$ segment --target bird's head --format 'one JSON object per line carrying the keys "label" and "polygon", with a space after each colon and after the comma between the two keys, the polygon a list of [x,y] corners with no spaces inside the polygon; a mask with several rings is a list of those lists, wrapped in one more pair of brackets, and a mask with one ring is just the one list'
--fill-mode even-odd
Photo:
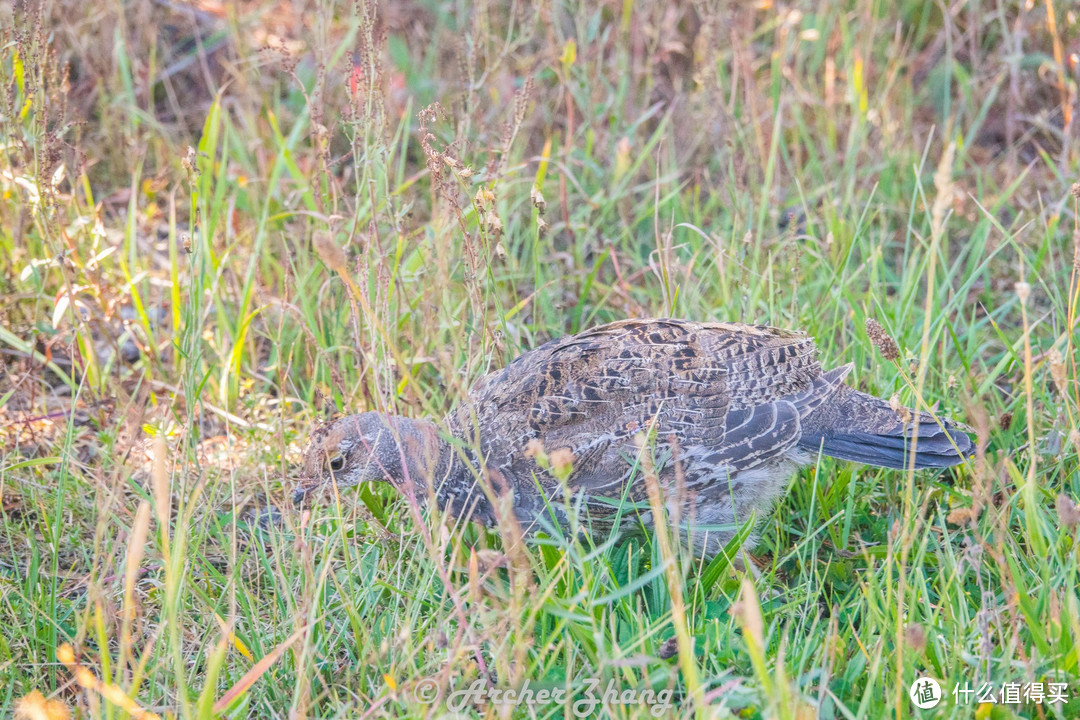
{"label": "bird's head", "polygon": [[434,426],[430,422],[373,412],[366,412],[325,423],[313,432],[304,454],[302,470],[293,492],[293,501],[299,503],[312,494],[335,485],[342,488],[370,481],[387,481],[399,487],[408,482],[424,487],[439,458],[442,443]]}

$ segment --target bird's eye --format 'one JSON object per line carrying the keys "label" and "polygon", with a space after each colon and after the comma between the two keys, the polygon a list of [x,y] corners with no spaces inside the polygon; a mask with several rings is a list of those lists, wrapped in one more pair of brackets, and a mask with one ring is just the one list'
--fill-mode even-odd
{"label": "bird's eye", "polygon": [[342,456],[338,455],[330,460],[329,467],[332,472],[337,472],[342,470],[344,465],[344,461]]}

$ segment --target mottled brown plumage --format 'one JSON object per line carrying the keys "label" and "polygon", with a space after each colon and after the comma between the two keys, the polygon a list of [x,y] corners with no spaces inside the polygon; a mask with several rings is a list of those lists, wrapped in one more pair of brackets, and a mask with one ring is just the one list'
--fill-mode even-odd
{"label": "mottled brown plumage", "polygon": [[[760,518],[783,492],[789,475],[821,454],[888,467],[942,467],[960,463],[973,449],[968,435],[924,413],[896,412],[886,402],[842,384],[851,365],[823,372],[811,337],[765,326],[656,319],[619,321],[544,344],[476,382],[468,398],[437,427],[431,422],[369,412],[344,418],[317,429],[310,441],[295,499],[333,481],[340,486],[385,479],[422,501],[430,497],[451,513],[493,526],[499,517],[499,498],[507,497],[517,520],[530,531],[548,523],[568,524],[567,506],[577,506],[594,526],[652,524],[640,453],[650,453],[644,467],[654,467],[669,508],[680,517],[684,536],[708,554],[715,553],[754,512]],[[915,416],[919,420],[915,458],[909,456]]]}

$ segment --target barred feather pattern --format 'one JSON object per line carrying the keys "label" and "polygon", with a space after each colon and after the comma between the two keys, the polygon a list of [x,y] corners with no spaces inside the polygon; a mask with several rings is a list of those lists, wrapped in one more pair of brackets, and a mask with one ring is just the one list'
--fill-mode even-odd
{"label": "barred feather pattern", "polygon": [[[891,467],[906,467],[908,445],[917,437],[914,467],[942,467],[962,462],[972,447],[970,438],[952,424],[910,411],[904,420],[885,402],[843,384],[851,365],[823,372],[813,340],[805,334],[756,325],[653,319],[615,322],[545,344],[480,379],[438,432],[395,418],[395,434],[415,437],[416,455],[426,455],[431,494],[442,507],[489,525],[497,522],[496,499],[508,496],[516,519],[529,530],[540,529],[552,521],[568,526],[567,506],[582,508],[593,527],[652,525],[644,467],[651,467],[671,514],[678,517],[685,539],[708,554],[716,553],[750,516],[763,517],[782,493],[791,474],[821,453]],[[568,475],[562,480],[538,462],[537,451],[572,457]],[[319,476],[319,462],[309,461],[305,475]],[[366,421],[357,421],[355,431],[367,438]],[[385,446],[368,440],[369,449]],[[401,441],[390,450],[400,454]],[[379,465],[394,464],[391,456]]]}

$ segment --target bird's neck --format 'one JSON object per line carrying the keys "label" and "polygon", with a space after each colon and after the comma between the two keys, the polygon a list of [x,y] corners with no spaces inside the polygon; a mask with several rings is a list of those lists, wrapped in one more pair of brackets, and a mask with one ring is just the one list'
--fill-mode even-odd
{"label": "bird's neck", "polygon": [[392,481],[405,493],[424,503],[433,499],[440,509],[458,518],[475,520],[489,526],[494,523],[494,513],[489,500],[479,483],[483,476],[482,465],[478,460],[472,444],[455,434],[454,441],[448,441],[435,424],[424,419],[410,419],[394,416],[393,420],[398,439],[399,447],[395,449],[404,463],[399,472],[391,473]]}
{"label": "bird's neck", "polygon": [[427,494],[419,490],[427,487],[429,483],[434,483],[444,466],[449,446],[440,436],[437,427],[428,420],[391,416],[391,420],[398,444],[394,451],[400,456],[393,459],[403,463],[400,473],[392,473],[395,483],[404,486],[413,484],[418,490],[418,495]]}
{"label": "bird's neck", "polygon": [[440,509],[462,519],[469,519],[491,526],[494,521],[494,514],[487,496],[479,484],[483,474],[482,466],[470,444],[458,437],[451,441],[446,440],[434,424],[424,421],[425,443],[433,452],[436,461],[422,477],[430,484],[431,491]]}

